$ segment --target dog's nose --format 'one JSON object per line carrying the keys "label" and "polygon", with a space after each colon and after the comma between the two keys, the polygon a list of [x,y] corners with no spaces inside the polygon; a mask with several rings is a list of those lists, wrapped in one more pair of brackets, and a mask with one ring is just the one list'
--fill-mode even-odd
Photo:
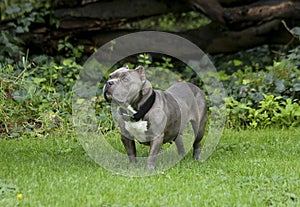
{"label": "dog's nose", "polygon": [[107,85],[110,86],[111,86],[115,83],[112,81],[107,81]]}

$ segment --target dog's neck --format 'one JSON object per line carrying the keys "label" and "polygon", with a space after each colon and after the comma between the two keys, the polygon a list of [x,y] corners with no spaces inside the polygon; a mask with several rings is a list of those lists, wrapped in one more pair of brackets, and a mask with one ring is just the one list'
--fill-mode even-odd
{"label": "dog's neck", "polygon": [[143,104],[151,97],[153,91],[151,83],[148,81],[146,81],[144,85],[141,90],[140,90],[138,95],[136,99],[131,103],[131,105],[137,112]]}
{"label": "dog's neck", "polygon": [[138,111],[141,107],[142,105],[146,103],[147,100],[151,97],[153,90],[151,90],[148,92],[146,93],[148,94],[142,95],[142,91],[141,90],[136,100],[131,103],[131,107],[132,106],[134,110]]}
{"label": "dog's neck", "polygon": [[[144,117],[148,112],[151,108],[155,101],[156,97],[156,93],[152,88],[152,86],[150,82],[148,81],[146,81],[142,88],[136,96],[136,98],[132,99],[132,100],[129,104],[129,108],[130,106],[131,110],[127,107],[131,112],[132,113],[133,112],[134,114],[128,116],[133,120],[136,121],[138,121]],[[129,117],[127,116],[129,115],[123,112],[123,115],[125,115],[125,117]]]}
{"label": "dog's neck", "polygon": [[141,104],[137,112],[132,115],[131,118],[136,121],[138,121],[142,119],[143,119],[143,118],[148,112],[152,107],[155,101],[156,97],[156,92],[152,90],[152,92],[150,96],[142,105]]}

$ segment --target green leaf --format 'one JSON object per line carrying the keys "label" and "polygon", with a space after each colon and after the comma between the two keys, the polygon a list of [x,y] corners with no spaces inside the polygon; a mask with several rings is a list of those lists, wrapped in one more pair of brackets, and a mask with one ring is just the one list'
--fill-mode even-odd
{"label": "green leaf", "polygon": [[32,3],[25,3],[24,6],[24,10],[27,12],[31,12],[33,10],[33,6]]}
{"label": "green leaf", "polygon": [[299,37],[297,38],[300,38],[300,27],[295,27],[291,29],[290,32],[295,35]]}
{"label": "green leaf", "polygon": [[66,41],[65,46],[71,49],[73,48],[73,45],[71,43],[67,42]]}
{"label": "green leaf", "polygon": [[23,27],[19,26],[17,26],[16,31],[15,29],[16,33],[24,33],[25,31]]}
{"label": "green leaf", "polygon": [[7,25],[7,26],[15,28],[17,27],[15,23],[11,22],[10,21]]}
{"label": "green leaf", "polygon": [[65,59],[64,61],[63,59],[63,65],[67,66],[71,66],[73,61],[74,60],[69,59]]}
{"label": "green leaf", "polygon": [[300,92],[300,83],[296,83],[295,85],[294,83],[294,87],[293,85],[294,90],[298,92],[299,90]]}
{"label": "green leaf", "polygon": [[285,91],[286,90],[285,81],[286,80],[276,80],[275,83],[276,88],[275,86],[275,92],[281,93]]}
{"label": "green leaf", "polygon": [[268,73],[264,79],[263,80],[264,83],[269,85],[273,83],[275,76],[273,73]]}
{"label": "green leaf", "polygon": [[58,51],[60,51],[66,46],[64,44],[58,44]]}
{"label": "green leaf", "polygon": [[40,85],[39,84],[46,81],[48,79],[44,78],[32,78],[32,80],[36,85]]}
{"label": "green leaf", "polygon": [[8,8],[5,10],[5,13],[9,15],[15,13],[19,13],[21,10],[21,8],[17,6],[13,6]]}
{"label": "green leaf", "polygon": [[235,66],[239,66],[243,65],[243,62],[240,60],[234,59],[236,60],[233,60],[234,67]]}
{"label": "green leaf", "polygon": [[26,91],[22,90],[17,90],[13,92],[12,95],[14,100],[18,102],[22,102],[25,101],[28,96],[28,93]]}
{"label": "green leaf", "polygon": [[251,81],[252,80],[247,79],[243,79],[242,84],[245,85],[249,84]]}

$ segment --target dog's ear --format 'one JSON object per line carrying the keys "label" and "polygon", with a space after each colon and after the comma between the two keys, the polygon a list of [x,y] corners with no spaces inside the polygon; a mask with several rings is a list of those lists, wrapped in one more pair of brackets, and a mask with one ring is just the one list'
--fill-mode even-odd
{"label": "dog's ear", "polygon": [[136,70],[139,74],[142,82],[145,82],[146,80],[145,70],[143,66],[139,66],[135,68],[135,72]]}
{"label": "dog's ear", "polygon": [[136,71],[139,73],[141,80],[143,83],[142,94],[145,95],[152,92],[152,86],[150,82],[148,81],[147,81],[144,67],[143,66],[139,66],[135,68],[135,72]]}

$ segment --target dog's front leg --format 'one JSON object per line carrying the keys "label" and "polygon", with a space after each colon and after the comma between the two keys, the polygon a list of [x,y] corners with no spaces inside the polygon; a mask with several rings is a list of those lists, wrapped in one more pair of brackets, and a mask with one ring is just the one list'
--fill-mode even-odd
{"label": "dog's front leg", "polygon": [[163,143],[163,134],[154,138],[150,143],[150,150],[149,155],[147,160],[147,164],[146,168],[150,170],[154,170],[155,169],[155,165],[157,158],[158,155]]}
{"label": "dog's front leg", "polygon": [[136,155],[136,148],[134,140],[129,139],[122,135],[121,138],[121,139],[126,151],[130,162],[137,162]]}

